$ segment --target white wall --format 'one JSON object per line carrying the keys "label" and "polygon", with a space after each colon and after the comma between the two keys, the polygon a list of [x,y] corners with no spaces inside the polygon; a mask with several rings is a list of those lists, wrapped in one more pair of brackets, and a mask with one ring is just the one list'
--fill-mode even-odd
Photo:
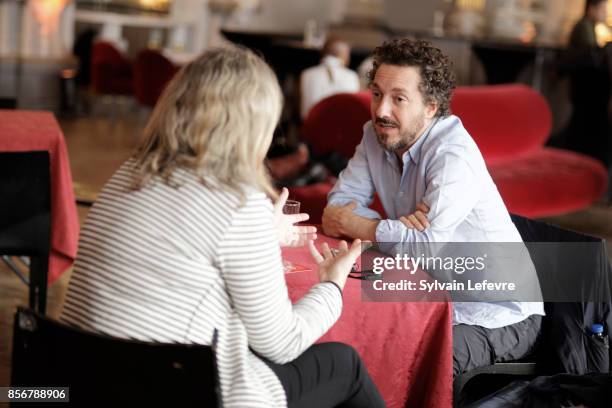
{"label": "white wall", "polygon": [[[451,8],[448,0],[384,0],[384,15],[385,21],[390,27],[398,30],[415,31],[429,31],[432,27],[434,12],[439,9],[447,10]],[[581,15],[584,5],[584,0],[541,0],[541,12],[544,17],[542,26],[540,28],[545,39],[559,38],[563,39],[567,35],[573,24]],[[531,1],[515,0],[487,0],[485,12],[489,23],[493,20],[494,14],[499,7],[509,1],[516,3],[518,7],[527,5]]]}
{"label": "white wall", "polygon": [[71,55],[72,45],[74,38],[75,21],[74,17],[75,9],[75,3],[71,2],[66,5],[57,16],[57,21],[49,25],[51,31],[46,34],[42,32],[41,25],[35,16],[33,0],[30,0],[26,5],[23,12],[22,25],[21,31],[22,35],[21,40],[22,44],[21,53],[22,57],[61,59]]}
{"label": "white wall", "polygon": [[[529,1],[513,0],[488,0],[486,4],[486,11],[487,19],[491,24],[495,19],[495,14],[500,11],[502,6],[513,5],[514,10],[518,13],[517,18],[516,25],[520,25],[523,19],[532,20],[536,24],[539,34],[538,39],[543,42],[564,43],[568,36],[574,24],[582,15],[584,7],[584,0],[543,0],[537,1],[533,0]],[[506,21],[510,20],[512,16],[505,16],[502,18]],[[530,9],[529,4],[539,6]],[[494,31],[492,26],[490,31]]]}
{"label": "white wall", "polygon": [[16,2],[0,1],[0,56],[16,55],[17,51],[19,38],[20,10],[20,5]]}
{"label": "white wall", "polygon": [[384,0],[384,19],[387,25],[394,30],[403,31],[428,31],[432,29],[434,12],[444,5],[444,0]]}
{"label": "white wall", "polygon": [[303,33],[306,20],[313,19],[324,24],[332,22],[337,22],[341,20],[344,14],[346,6],[346,0],[312,0],[304,1],[282,0],[262,0],[259,10],[248,16],[230,18],[223,27],[228,29],[237,30],[290,33]]}

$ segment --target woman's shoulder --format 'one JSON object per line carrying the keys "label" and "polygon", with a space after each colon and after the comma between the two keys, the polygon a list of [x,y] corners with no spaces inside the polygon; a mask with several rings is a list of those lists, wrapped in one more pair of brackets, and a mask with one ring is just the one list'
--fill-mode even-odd
{"label": "woman's shoulder", "polygon": [[167,181],[158,176],[152,177],[143,187],[135,187],[137,178],[137,162],[133,159],[128,159],[116,172],[106,186],[104,190],[120,191],[138,197],[155,197],[159,202],[168,201],[179,203],[183,206],[195,206],[201,208],[207,208],[214,212],[227,214],[239,211],[243,207],[249,209],[259,208],[270,212],[272,206],[270,200],[261,190],[251,186],[239,186],[238,190],[225,185],[214,177],[205,175],[198,175],[194,172],[184,169],[176,169]]}
{"label": "woman's shoulder", "polygon": [[267,222],[272,219],[273,207],[272,203],[267,195],[261,191],[253,187],[249,186],[244,188],[238,207],[236,209],[236,218],[242,218],[246,217],[259,220],[263,222]]}

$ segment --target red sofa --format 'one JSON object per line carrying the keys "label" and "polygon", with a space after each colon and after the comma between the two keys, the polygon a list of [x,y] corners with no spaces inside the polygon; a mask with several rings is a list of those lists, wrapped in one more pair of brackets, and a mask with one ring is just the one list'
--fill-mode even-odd
{"label": "red sofa", "polygon": [[551,132],[552,118],[548,104],[542,96],[527,86],[518,84],[457,88],[451,103],[452,112],[459,117],[478,145],[485,159],[488,168],[509,211],[530,218],[554,215],[586,207],[602,196],[607,186],[607,170],[600,162],[587,156],[569,151],[543,146]]}
{"label": "red sofa", "polygon": [[[527,86],[516,84],[457,88],[451,104],[453,113],[459,117],[480,148],[492,176],[509,211],[528,217],[542,217],[580,209],[593,203],[604,193],[607,185],[607,171],[601,163],[587,156],[564,150],[543,146],[551,131],[551,113],[543,97]],[[350,158],[361,138],[363,124],[370,119],[369,108],[369,93],[335,95],[322,101],[313,108],[304,123],[303,136],[317,154],[325,153],[326,149],[333,149]],[[291,188],[290,193],[293,198],[302,202],[302,209],[310,214],[312,222],[318,223],[326,202],[326,196],[333,186],[330,182],[317,185]],[[380,204],[376,200],[372,207],[382,212]]]}

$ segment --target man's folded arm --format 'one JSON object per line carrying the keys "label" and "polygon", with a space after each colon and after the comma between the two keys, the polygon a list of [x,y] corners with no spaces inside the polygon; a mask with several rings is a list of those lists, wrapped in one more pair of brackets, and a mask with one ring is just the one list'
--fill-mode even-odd
{"label": "man's folded arm", "polygon": [[427,216],[431,226],[423,231],[408,227],[402,222],[398,220],[381,220],[376,229],[376,241],[381,242],[449,242],[454,231],[465,219],[475,206],[480,198],[480,188],[477,183],[478,178],[474,176],[474,171],[460,152],[440,152],[427,170],[426,191],[422,200],[430,209]]}

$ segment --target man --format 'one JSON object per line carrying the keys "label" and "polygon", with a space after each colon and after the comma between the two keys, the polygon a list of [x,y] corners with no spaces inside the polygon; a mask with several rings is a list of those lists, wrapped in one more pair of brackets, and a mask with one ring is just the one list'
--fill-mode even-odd
{"label": "man", "polygon": [[562,65],[562,71],[566,71],[570,78],[570,97],[572,104],[572,114],[564,133],[570,149],[589,155],[601,161],[608,168],[612,163],[610,118],[609,113],[610,87],[610,79],[609,62],[605,51],[598,42],[595,29],[596,25],[600,23],[605,23],[607,14],[607,2],[603,0],[586,0],[584,15],[575,25],[570,36],[565,64]]}
{"label": "man", "polygon": [[322,51],[323,57],[319,65],[307,69],[302,73],[300,83],[301,105],[301,117],[304,119],[312,107],[321,100],[337,93],[356,92],[360,91],[360,84],[358,75],[347,67],[350,60],[350,47],[348,43],[337,38],[331,38],[326,41]]}
{"label": "man", "polygon": [[[370,87],[372,94],[371,121],[365,124],[363,139],[330,195],[323,217],[323,231],[330,236],[345,236],[381,242],[522,242],[520,237],[489,174],[478,148],[457,117],[450,115],[449,104],[455,84],[448,58],[427,42],[398,39],[387,42],[375,49],[373,68],[370,74]],[[542,302],[455,302],[453,310],[454,375],[498,361],[512,361],[525,356],[535,344],[544,312]],[[381,219],[379,214],[368,208],[376,191],[389,219]]]}
{"label": "man", "polygon": [[607,0],[587,0],[585,3],[585,9],[583,17],[574,26],[570,35],[569,44],[570,48],[580,48],[595,49],[599,47],[595,31],[596,24],[606,22],[607,12]]}

